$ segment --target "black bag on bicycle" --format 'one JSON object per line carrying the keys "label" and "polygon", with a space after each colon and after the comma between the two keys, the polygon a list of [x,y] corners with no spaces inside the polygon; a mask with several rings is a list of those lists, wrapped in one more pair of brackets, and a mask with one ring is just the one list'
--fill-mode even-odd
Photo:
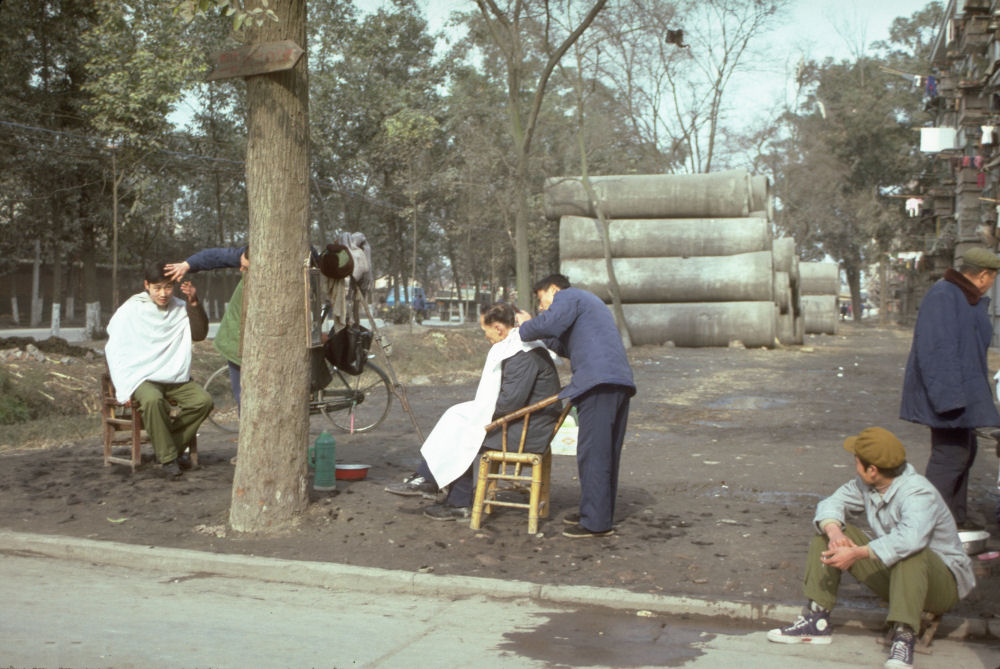
{"label": "black bag on bicycle", "polygon": [[373,337],[371,331],[358,324],[350,324],[328,337],[324,347],[326,359],[339,370],[351,375],[360,375],[364,368]]}

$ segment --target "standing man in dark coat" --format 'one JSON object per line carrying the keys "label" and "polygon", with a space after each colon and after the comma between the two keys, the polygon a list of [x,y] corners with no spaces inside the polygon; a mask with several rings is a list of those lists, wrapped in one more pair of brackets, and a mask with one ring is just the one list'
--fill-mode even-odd
{"label": "standing man in dark coat", "polygon": [[959,270],[948,269],[943,278],[934,284],[921,302],[904,379],[900,415],[903,419],[928,426],[931,431],[931,452],[925,475],[939,491],[954,516],[960,530],[978,527],[967,518],[967,493],[969,474],[977,452],[976,427],[1000,425],[1000,417],[995,406],[988,378],[987,351],[991,341],[992,331],[987,293],[993,285],[1000,267],[1000,257],[982,247],[973,247],[964,254]]}
{"label": "standing man in dark coat", "polygon": [[577,406],[579,431],[577,455],[581,491],[580,512],[566,517],[566,522],[573,525],[563,532],[564,536],[580,538],[612,534],[621,451],[626,430],[630,398],[636,390],[624,346],[610,310],[598,297],[584,290],[571,287],[567,277],[554,273],[538,282],[532,287],[539,300],[541,313],[534,318],[522,311],[517,314],[522,341],[542,340],[548,348],[571,360],[572,379],[560,395]]}

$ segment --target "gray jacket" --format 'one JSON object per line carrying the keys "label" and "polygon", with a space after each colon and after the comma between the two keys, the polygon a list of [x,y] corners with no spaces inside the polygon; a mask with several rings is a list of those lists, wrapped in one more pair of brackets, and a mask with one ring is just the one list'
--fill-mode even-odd
{"label": "gray jacket", "polygon": [[907,464],[903,474],[894,479],[884,496],[856,478],[837,489],[831,496],[818,503],[814,520],[817,531],[822,520],[831,519],[844,523],[847,515],[865,513],[868,523],[876,536],[868,545],[871,552],[889,567],[902,559],[927,547],[939,556],[955,577],[959,598],[965,597],[975,585],[971,562],[963,549],[952,514],[936,489],[925,477],[917,473],[911,464]]}

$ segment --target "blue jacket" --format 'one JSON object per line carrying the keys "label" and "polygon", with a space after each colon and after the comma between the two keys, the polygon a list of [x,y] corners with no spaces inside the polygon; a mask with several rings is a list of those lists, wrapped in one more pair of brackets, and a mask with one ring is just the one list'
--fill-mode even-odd
{"label": "blue jacket", "polygon": [[246,247],[221,248],[220,247],[203,249],[186,259],[190,267],[190,271],[194,272],[225,268],[240,268],[240,257],[244,252]]}
{"label": "blue jacket", "polygon": [[1000,417],[994,404],[987,362],[987,352],[992,336],[992,328],[989,313],[989,298],[981,297],[975,305],[970,303],[962,289],[952,281],[943,278],[934,284],[921,302],[903,382],[900,418],[934,428],[970,428],[1000,425]]}
{"label": "blue jacket", "polygon": [[520,335],[523,341],[541,340],[553,351],[571,360],[572,380],[560,394],[562,398],[576,398],[598,385],[607,384],[625,387],[631,396],[636,392],[632,373],[622,341],[610,310],[598,297],[584,290],[570,287],[556,292],[549,308],[520,326]]}

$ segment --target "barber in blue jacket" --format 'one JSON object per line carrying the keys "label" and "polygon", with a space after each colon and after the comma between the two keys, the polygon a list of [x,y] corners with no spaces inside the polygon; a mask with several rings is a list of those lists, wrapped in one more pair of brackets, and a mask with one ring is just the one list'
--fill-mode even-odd
{"label": "barber in blue jacket", "polygon": [[938,490],[952,512],[959,529],[981,529],[967,518],[967,493],[969,476],[978,448],[975,428],[1000,425],[988,377],[987,352],[993,335],[987,293],[993,285],[1000,267],[1000,257],[980,246],[965,251],[959,271],[948,269],[943,278],[932,286],[921,302],[903,382],[900,418],[928,426],[931,431],[931,454],[924,474]]}
{"label": "barber in blue jacket", "polygon": [[547,347],[571,361],[572,379],[560,396],[569,400],[577,407],[579,430],[577,456],[581,493],[579,514],[570,514],[564,520],[573,526],[562,532],[566,537],[579,538],[610,535],[613,531],[614,515],[621,451],[626,430],[630,398],[636,390],[625,350],[610,310],[598,297],[584,290],[572,287],[565,275],[553,274],[537,282],[533,288],[539,300],[540,313],[534,318],[522,310],[517,314],[522,341],[542,340]]}

